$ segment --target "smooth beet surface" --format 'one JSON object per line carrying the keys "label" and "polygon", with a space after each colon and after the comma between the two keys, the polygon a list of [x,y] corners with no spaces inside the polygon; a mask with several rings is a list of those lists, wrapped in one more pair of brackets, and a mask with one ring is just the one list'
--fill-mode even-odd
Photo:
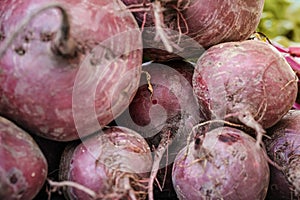
{"label": "smooth beet surface", "polygon": [[204,199],[220,199],[251,200],[255,199],[259,200],[263,200],[266,195],[269,182],[269,167],[264,155],[263,150],[256,147],[254,139],[247,134],[235,128],[221,127],[208,132],[201,136],[178,154],[174,163],[172,172],[173,180],[173,184],[179,199],[185,200]]}
{"label": "smooth beet surface", "polygon": [[47,162],[42,152],[30,135],[11,122],[1,117],[0,120],[0,199],[19,200],[30,200],[34,198],[42,187],[46,179],[48,166]]}
{"label": "smooth beet surface", "polygon": [[[36,12],[42,7],[53,5],[34,17],[19,33],[0,60],[0,98],[0,113],[30,132],[49,139],[64,141],[70,141],[90,134],[109,123],[127,107],[137,89],[141,71],[142,54],[141,49],[141,41],[137,23],[129,11],[124,10],[125,6],[122,2],[107,0],[100,1],[92,0],[59,0],[54,2],[48,0],[8,1],[0,1],[0,20],[1,34],[0,49],[16,30],[17,25],[32,13]],[[64,46],[65,38],[59,38],[61,28],[66,31],[67,27],[60,28],[62,17],[62,10],[66,11],[69,18],[70,32],[68,36],[68,45]]]}

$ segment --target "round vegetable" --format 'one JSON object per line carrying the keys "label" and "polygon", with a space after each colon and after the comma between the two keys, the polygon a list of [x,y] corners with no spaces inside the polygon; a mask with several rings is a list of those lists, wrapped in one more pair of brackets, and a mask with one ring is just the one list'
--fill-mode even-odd
{"label": "round vegetable", "polygon": [[[184,123],[190,124],[190,129],[197,123],[206,118],[201,114],[206,113],[200,109],[194,96],[193,97],[192,78],[194,71],[194,67],[191,63],[183,61],[168,61],[170,62],[153,63],[143,66],[142,70],[145,72],[141,77],[141,78],[138,90],[128,108],[115,120],[118,125],[125,126],[137,131],[139,133],[145,138],[149,140],[151,146],[157,146],[158,144],[155,139],[155,136],[169,123],[171,118],[184,122],[182,121],[186,118],[190,119]],[[176,119],[177,115],[181,115]]]}
{"label": "round vegetable", "polygon": [[[192,83],[192,78],[194,70],[194,66],[190,63],[183,61],[173,61],[162,63],[152,63],[143,67],[143,71],[148,73],[149,80],[141,79],[140,86],[134,98],[129,107],[116,121],[119,125],[123,125],[136,130],[148,140],[151,146],[156,147],[154,151],[154,158],[152,171],[149,184],[149,200],[153,200],[153,185],[159,168],[163,168],[173,162],[176,155],[186,144],[187,133],[189,133],[194,125],[205,119],[203,115],[201,115],[201,111],[193,94]],[[160,165],[161,160],[164,165]],[[164,155],[168,149],[167,155]]]}
{"label": "round vegetable", "polygon": [[275,161],[283,169],[278,169],[272,166],[271,167],[271,176],[270,187],[268,195],[269,199],[276,199],[287,200],[300,198],[300,110],[290,110],[276,125],[267,130],[271,138],[265,140],[267,151],[271,159]]}
{"label": "round vegetable", "polygon": [[247,134],[237,129],[228,127],[221,127],[205,133],[197,137],[196,141],[180,151],[175,160],[172,173],[173,180],[173,184],[179,199],[185,200],[204,199],[218,199],[263,200],[266,195],[269,182],[269,168],[262,148],[256,148],[254,139]]}
{"label": "round vegetable", "polygon": [[127,128],[114,126],[114,127],[106,128],[102,134],[93,135],[85,139],[81,144],[73,146],[67,147],[62,157],[60,168],[60,179],[77,183],[88,188],[94,192],[94,196],[90,196],[85,190],[80,190],[73,187],[68,187],[65,192],[68,199],[86,200],[89,199],[143,199],[146,197],[145,184],[151,170],[152,160],[150,149],[145,140],[137,133]]}
{"label": "round vegetable", "polygon": [[59,0],[54,3],[48,0],[18,0],[14,1],[0,1],[0,23],[2,38],[0,42],[0,72],[0,113],[17,123],[25,129],[33,133],[53,140],[66,141],[73,140],[90,134],[108,124],[126,108],[136,92],[140,78],[142,57],[142,43],[137,23],[130,12],[125,9],[125,5],[117,0]]}
{"label": "round vegetable", "polygon": [[47,162],[43,154],[31,136],[11,122],[4,118],[0,117],[0,180],[0,199],[19,200],[19,199],[26,200],[30,200],[34,198],[42,187],[47,177],[47,169],[48,167]]}
{"label": "round vegetable", "polygon": [[[170,59],[169,55],[165,57],[166,53],[158,54],[156,49],[164,49],[170,52],[181,52],[180,47],[184,47],[187,52],[192,53],[187,44],[191,44],[192,40],[186,44],[185,40],[193,39],[193,41],[206,48],[222,42],[233,41],[239,41],[247,39],[257,28],[263,8],[264,0],[203,0],[188,0],[190,1],[174,0],[169,1],[161,0],[122,0],[133,12],[139,24],[144,30],[144,40],[146,47],[151,49],[145,49],[145,56],[160,60]],[[188,38],[181,37],[188,36]],[[162,46],[162,42],[165,47]]]}
{"label": "round vegetable", "polygon": [[261,142],[261,136],[265,133],[264,129],[272,126],[282,118],[292,107],[296,99],[298,89],[297,84],[297,76],[281,54],[273,47],[269,44],[261,41],[253,40],[246,40],[248,41],[223,43],[210,48],[198,59],[193,78],[193,86],[196,97],[197,96],[199,103],[202,107],[207,107],[211,112],[212,118],[216,118],[228,120],[232,122],[245,124],[247,126],[256,130],[258,138],[258,142]]}

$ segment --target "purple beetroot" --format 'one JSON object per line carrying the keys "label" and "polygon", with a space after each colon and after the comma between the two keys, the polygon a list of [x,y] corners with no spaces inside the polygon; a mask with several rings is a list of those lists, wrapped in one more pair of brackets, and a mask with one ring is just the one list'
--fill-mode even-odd
{"label": "purple beetroot", "polygon": [[237,129],[228,127],[219,127],[197,137],[194,142],[180,151],[175,160],[172,173],[173,179],[173,184],[176,191],[177,195],[180,200],[211,199],[254,200],[262,200],[266,197],[269,180],[269,167],[262,148],[255,147],[255,139],[243,132]]}
{"label": "purple beetroot", "polygon": [[223,119],[230,122],[239,123],[248,126],[256,131],[258,144],[262,141],[262,134],[266,134],[264,129],[271,127],[283,117],[292,107],[296,99],[298,88],[297,84],[298,78],[281,53],[276,50],[272,45],[261,41],[253,40],[238,42],[229,42],[216,45],[207,50],[199,59],[195,68],[193,79],[193,88],[199,102],[200,106],[209,108],[212,118]]}
{"label": "purple beetroot", "polygon": [[0,199],[19,200],[30,200],[37,195],[46,180],[48,165],[44,155],[41,150],[33,139],[28,133],[21,129],[11,122],[4,118],[0,117]]}
{"label": "purple beetroot", "polygon": [[[107,128],[101,133],[93,135],[85,139],[78,145],[71,145],[66,148],[61,160],[60,169],[60,179],[63,181],[69,181],[88,188],[89,190],[81,190],[75,187],[66,187],[65,194],[68,199],[86,200],[91,199],[145,199],[146,195],[146,187],[152,165],[152,159],[150,149],[144,138],[134,131],[127,128],[114,126]],[[93,195],[88,192],[90,189]]]}

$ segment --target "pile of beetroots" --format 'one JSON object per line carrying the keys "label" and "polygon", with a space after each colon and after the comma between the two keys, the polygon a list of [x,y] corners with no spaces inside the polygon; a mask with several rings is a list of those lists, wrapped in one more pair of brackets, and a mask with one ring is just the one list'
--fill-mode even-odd
{"label": "pile of beetroots", "polygon": [[296,57],[300,57],[300,48],[285,48],[268,40],[264,34],[256,32],[265,0],[40,0],[0,0],[0,199],[15,200],[74,200],[177,200],[213,199],[236,200],[281,200],[300,199],[300,93],[298,80],[300,65]]}

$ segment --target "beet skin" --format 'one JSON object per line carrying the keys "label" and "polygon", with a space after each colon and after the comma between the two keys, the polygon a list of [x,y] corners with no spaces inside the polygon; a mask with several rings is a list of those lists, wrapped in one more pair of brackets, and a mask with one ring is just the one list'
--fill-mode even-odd
{"label": "beet skin", "polygon": [[283,169],[281,170],[271,166],[271,173],[270,186],[268,194],[268,199],[290,200],[292,196],[295,200],[300,198],[300,110],[290,110],[276,125],[267,130],[268,134],[272,137],[270,139],[266,139],[265,141],[268,153],[271,159],[275,161]]}
{"label": "beet skin", "polygon": [[45,181],[47,176],[48,164],[41,150],[31,136],[11,122],[0,116],[0,199],[19,200],[31,200],[39,191],[42,187]]}
{"label": "beet skin", "polygon": [[173,184],[179,199],[186,200],[203,199],[221,199],[244,200],[263,200],[266,195],[269,182],[269,168],[268,163],[265,159],[263,149],[255,147],[255,140],[247,134],[235,128],[221,127],[208,132],[201,136],[188,146],[188,153],[185,147],[177,156],[174,163],[172,172],[173,176]]}

